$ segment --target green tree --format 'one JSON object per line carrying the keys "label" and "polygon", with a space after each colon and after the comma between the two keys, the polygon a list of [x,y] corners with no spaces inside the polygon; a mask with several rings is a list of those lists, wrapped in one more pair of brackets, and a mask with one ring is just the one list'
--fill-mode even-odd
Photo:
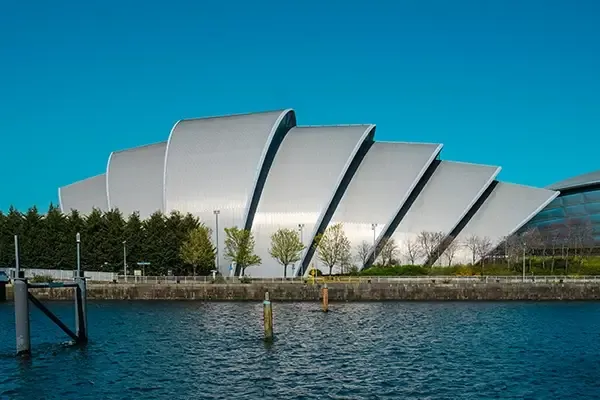
{"label": "green tree", "polygon": [[[64,251],[62,255],[65,259],[69,269],[75,270],[76,266],[76,235],[78,232],[85,236],[86,224],[84,219],[77,210],[71,210],[71,211],[67,218],[66,236],[65,240],[66,244]],[[88,244],[82,244],[82,250]]]}
{"label": "green tree", "polygon": [[318,257],[329,269],[329,275],[332,275],[333,266],[339,265],[341,269],[344,267],[344,263],[351,259],[351,245],[343,230],[343,225],[339,223],[327,228],[323,234],[319,234],[315,239],[316,247],[318,251]]}
{"label": "green tree", "polygon": [[44,220],[44,239],[45,241],[43,245],[45,250],[42,255],[42,259],[41,263],[45,268],[56,269],[73,269],[74,265],[69,265],[67,261],[68,257],[67,253],[72,247],[74,242],[68,242],[68,231],[67,233],[68,224],[66,216],[61,212],[59,208],[55,206],[51,203]]}
{"label": "green tree", "polygon": [[15,208],[12,205],[3,220],[3,227],[0,233],[2,260],[3,265],[9,267],[15,267],[15,262],[14,235],[18,235],[21,241],[22,239],[22,233],[24,222],[23,215]]}
{"label": "green tree", "polygon": [[165,216],[162,212],[158,211],[151,215],[148,219],[144,220],[143,225],[145,236],[143,248],[143,253],[147,261],[151,263],[147,271],[148,275],[166,275],[170,261],[166,251],[167,229]]}
{"label": "green tree", "polygon": [[202,275],[208,275],[215,267],[215,247],[212,243],[211,238],[212,230],[204,225],[202,225],[188,232],[188,237],[182,244],[180,251],[180,255],[181,259],[185,264],[192,265],[193,269],[193,275],[196,276],[197,271]]}
{"label": "green tree", "polygon": [[144,252],[145,233],[143,227],[143,223],[138,212],[133,212],[128,218],[124,226],[124,240],[126,241],[127,255],[127,263],[133,269],[137,268],[137,263],[147,261],[145,258],[146,256]]}
{"label": "green tree", "polygon": [[23,217],[23,224],[22,235],[20,239],[20,257],[21,265],[26,268],[44,268],[41,264],[43,252],[48,251],[45,247],[44,217],[39,212],[36,206],[32,206]]}
{"label": "green tree", "polygon": [[297,230],[287,229],[280,229],[271,236],[271,247],[269,250],[270,255],[275,259],[283,266],[284,278],[287,277],[287,266],[300,260],[302,251],[305,247],[301,241]]}
{"label": "green tree", "polygon": [[249,230],[241,229],[237,227],[233,227],[229,228],[225,228],[226,237],[225,240],[225,257],[236,263],[240,267],[244,277],[246,268],[255,265],[259,265],[263,262],[260,257],[254,253],[255,241],[253,234]]}
{"label": "green tree", "polygon": [[[124,246],[124,230],[125,222],[121,213],[117,208],[103,213],[102,218],[102,236],[104,240],[101,246],[104,260],[100,265],[100,269],[107,272],[119,272],[124,271],[123,265],[124,259],[123,254]],[[128,275],[133,272],[128,268]]]}

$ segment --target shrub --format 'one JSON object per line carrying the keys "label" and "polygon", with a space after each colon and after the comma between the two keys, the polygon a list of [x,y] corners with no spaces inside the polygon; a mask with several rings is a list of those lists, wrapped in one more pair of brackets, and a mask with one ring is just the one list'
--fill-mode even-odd
{"label": "shrub", "polygon": [[55,280],[54,279],[52,276],[48,275],[35,275],[29,280],[33,283],[51,283]]}

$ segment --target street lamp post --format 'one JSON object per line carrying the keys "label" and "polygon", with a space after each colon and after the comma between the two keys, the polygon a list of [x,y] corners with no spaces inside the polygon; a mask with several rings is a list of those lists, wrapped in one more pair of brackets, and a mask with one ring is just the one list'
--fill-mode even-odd
{"label": "street lamp post", "polygon": [[81,269],[80,250],[80,242],[81,242],[80,238],[80,234],[79,231],[76,235],[77,256],[77,278],[80,278],[81,276]]}
{"label": "street lamp post", "polygon": [[[302,244],[303,245],[304,245],[303,238],[303,231],[305,224],[301,223],[297,225],[299,226],[298,227],[300,232],[300,240]],[[301,265],[302,264],[298,265],[298,271],[302,270],[301,269]],[[294,271],[293,273],[294,277],[296,275],[296,271]]]}
{"label": "street lamp post", "polygon": [[213,212],[215,216],[215,223],[216,243],[216,247],[215,245],[216,253],[216,270],[220,272],[220,262],[219,257],[220,259],[219,250],[219,225],[218,225],[220,210],[214,210]]}
{"label": "street lamp post", "polygon": [[126,240],[123,240],[123,260],[124,268],[125,282],[127,282],[127,250],[126,246],[127,242]]}
{"label": "street lamp post", "polygon": [[377,223],[373,223],[371,224],[371,228],[373,231],[373,247],[375,246],[376,240],[376,228],[378,224]]}
{"label": "street lamp post", "polygon": [[300,238],[302,245],[303,243],[303,229],[305,225],[301,223],[302,224],[298,224],[298,226],[300,233]]}

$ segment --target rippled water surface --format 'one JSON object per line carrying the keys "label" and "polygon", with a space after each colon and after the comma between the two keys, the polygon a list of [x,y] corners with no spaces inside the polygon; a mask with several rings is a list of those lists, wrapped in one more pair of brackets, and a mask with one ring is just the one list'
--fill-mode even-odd
{"label": "rippled water surface", "polygon": [[[357,303],[333,304],[329,314],[319,312],[317,303],[274,304],[276,341],[270,346],[262,342],[262,305],[250,303],[150,302],[91,302],[89,306],[90,344],[84,348],[68,347],[63,333],[37,310],[32,310],[32,335],[33,357],[29,362],[14,358],[14,317],[12,303],[0,304],[0,399],[484,399],[488,398],[539,399],[588,399],[600,397],[600,303]],[[74,315],[71,303],[52,302],[49,307],[72,326]]]}

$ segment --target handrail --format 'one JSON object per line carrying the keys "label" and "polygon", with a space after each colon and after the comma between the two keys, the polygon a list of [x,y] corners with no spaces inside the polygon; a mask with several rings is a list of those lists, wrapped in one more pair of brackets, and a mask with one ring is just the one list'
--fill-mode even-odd
{"label": "handrail", "polygon": [[492,275],[484,276],[366,276],[322,276],[315,278],[311,277],[303,278],[298,277],[292,278],[275,277],[271,278],[257,278],[219,277],[214,281],[211,276],[131,276],[117,275],[115,283],[144,284],[159,284],[176,283],[180,284],[225,283],[290,283],[351,283],[433,283],[437,284],[452,283],[530,283],[548,283],[552,282],[561,283],[578,282],[582,283],[589,282],[600,282],[600,276],[591,275],[587,276],[579,276],[575,275],[567,276],[562,275],[532,276],[496,276]]}

